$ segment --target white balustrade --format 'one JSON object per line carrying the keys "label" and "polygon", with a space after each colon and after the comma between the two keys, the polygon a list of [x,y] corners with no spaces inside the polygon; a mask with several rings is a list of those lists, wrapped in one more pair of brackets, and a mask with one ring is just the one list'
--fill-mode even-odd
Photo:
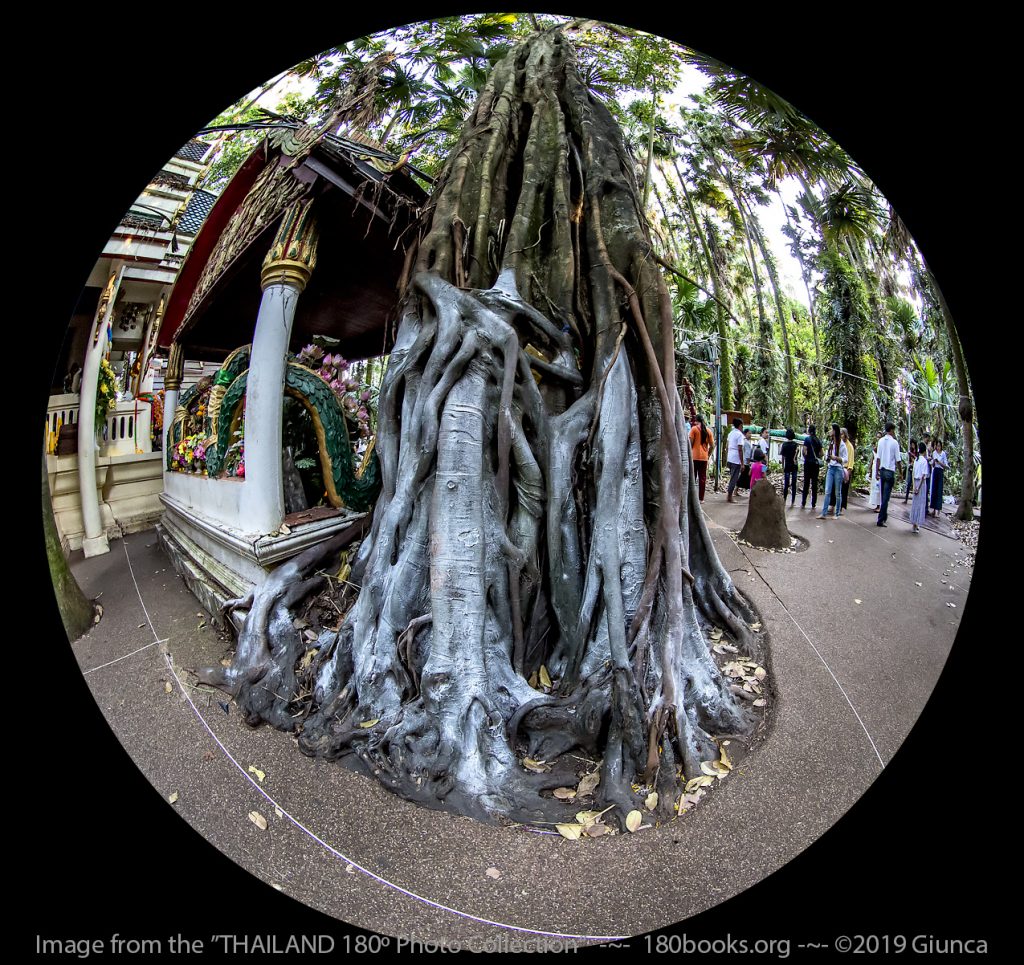
{"label": "white balustrade", "polygon": [[128,400],[116,404],[108,414],[100,443],[101,455],[112,456],[134,454],[138,452],[147,453],[152,452],[152,443],[150,433],[151,405],[148,401]]}
{"label": "white balustrade", "polygon": [[[150,432],[151,414],[151,405],[148,401],[128,400],[118,403],[109,411],[98,439],[100,455],[105,456],[131,455],[138,452],[147,453],[153,451]],[[44,441],[48,454],[55,454],[59,428],[64,425],[77,424],[79,419],[79,396],[75,394],[50,396],[47,412]]]}
{"label": "white balustrade", "polygon": [[55,454],[59,431],[62,426],[77,423],[79,416],[79,393],[74,393],[50,396],[47,411],[46,423],[44,433],[44,444],[48,454]]}

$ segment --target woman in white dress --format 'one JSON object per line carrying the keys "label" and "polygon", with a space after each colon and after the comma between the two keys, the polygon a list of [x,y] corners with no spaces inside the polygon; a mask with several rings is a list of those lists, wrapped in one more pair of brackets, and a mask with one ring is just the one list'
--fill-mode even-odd
{"label": "woman in white dress", "polygon": [[869,500],[869,509],[877,511],[880,507],[881,502],[880,495],[880,479],[877,472],[877,446],[872,449],[872,458],[869,477],[871,481]]}
{"label": "woman in white dress", "polygon": [[925,521],[927,510],[929,465],[925,449],[923,445],[919,450],[918,457],[913,467],[913,500],[911,505],[910,520],[913,526],[913,532],[918,534],[920,525]]}

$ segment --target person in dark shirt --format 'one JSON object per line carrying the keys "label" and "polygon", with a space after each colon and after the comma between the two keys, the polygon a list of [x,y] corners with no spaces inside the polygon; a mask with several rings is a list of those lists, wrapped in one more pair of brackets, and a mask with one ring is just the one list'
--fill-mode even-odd
{"label": "person in dark shirt", "polygon": [[818,487],[819,469],[823,452],[823,445],[816,435],[815,425],[809,425],[803,448],[804,478],[802,493],[802,508],[806,507],[808,487],[811,491],[811,509],[815,508]]}
{"label": "person in dark shirt", "polygon": [[793,429],[787,427],[786,434],[786,441],[782,445],[780,450],[784,475],[784,487],[783,502],[792,486],[791,507],[795,504],[797,484],[797,457],[798,445],[795,441],[795,434]]}

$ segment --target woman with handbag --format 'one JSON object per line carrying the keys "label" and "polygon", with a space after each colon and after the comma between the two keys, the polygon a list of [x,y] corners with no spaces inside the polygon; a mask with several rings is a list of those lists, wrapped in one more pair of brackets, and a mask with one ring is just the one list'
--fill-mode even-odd
{"label": "woman with handbag", "polygon": [[842,437],[838,423],[833,423],[826,462],[827,465],[823,508],[819,518],[823,519],[827,517],[831,499],[834,500],[835,509],[834,514],[836,519],[840,516],[842,487],[844,476],[844,470],[848,457],[848,448]]}

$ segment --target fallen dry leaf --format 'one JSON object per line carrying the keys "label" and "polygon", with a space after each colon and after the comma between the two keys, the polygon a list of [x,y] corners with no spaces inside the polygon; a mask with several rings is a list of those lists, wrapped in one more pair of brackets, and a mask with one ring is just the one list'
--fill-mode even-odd
{"label": "fallen dry leaf", "polygon": [[580,781],[577,790],[578,796],[585,796],[593,793],[600,781],[600,771],[594,771],[584,776]]}
{"label": "fallen dry leaf", "polygon": [[255,810],[250,812],[248,816],[250,820],[255,825],[261,830],[265,831],[268,827],[267,819],[261,814]]}
{"label": "fallen dry leaf", "polygon": [[364,729],[372,727],[378,723],[379,723],[380,719],[372,719],[367,721],[361,722],[359,726]]}
{"label": "fallen dry leaf", "polygon": [[854,599],[854,603],[858,605],[860,605],[862,604],[862,600],[858,599]]}
{"label": "fallen dry leaf", "polygon": [[489,877],[493,879],[497,879],[501,877],[501,871],[495,867],[491,867],[486,870],[485,874]]}
{"label": "fallen dry leaf", "polygon": [[164,688],[165,692],[169,694],[173,692],[173,685],[169,682],[165,682],[165,686]]}
{"label": "fallen dry leaf", "polygon": [[721,779],[729,773],[728,769],[723,767],[716,761],[702,761],[700,766],[703,773],[708,776]]}
{"label": "fallen dry leaf", "polygon": [[543,762],[534,760],[531,758],[527,757],[523,759],[523,765],[529,770],[536,773],[544,773],[550,770],[550,766]]}
{"label": "fallen dry leaf", "polygon": [[719,763],[724,767],[731,770],[732,768],[732,764],[727,754],[724,745],[720,749],[720,758]]}
{"label": "fallen dry leaf", "polygon": [[561,787],[554,789],[553,794],[555,798],[562,800],[570,801],[574,799],[577,793],[576,789],[565,787]]}
{"label": "fallen dry leaf", "polygon": [[652,811],[657,807],[659,796],[656,791],[650,793],[646,798],[644,803],[648,811]]}
{"label": "fallen dry leaf", "polygon": [[758,707],[762,707],[766,705],[766,700],[763,698],[759,698],[753,701],[753,705]]}
{"label": "fallen dry leaf", "polygon": [[698,803],[704,793],[701,789],[694,793],[686,793],[682,794],[679,801],[676,806],[677,810],[681,813],[687,810]]}
{"label": "fallen dry leaf", "polygon": [[583,827],[578,824],[555,824],[556,830],[564,837],[571,840],[578,840],[583,832]]}
{"label": "fallen dry leaf", "polygon": [[278,818],[282,818],[284,817],[284,813],[279,807],[275,807],[275,814]]}
{"label": "fallen dry leaf", "polygon": [[177,790],[171,794],[168,798],[169,803],[173,804],[177,801],[179,796]]}
{"label": "fallen dry leaf", "polygon": [[539,672],[539,680],[542,686],[550,688],[552,685],[552,681],[545,665],[541,665]]}
{"label": "fallen dry leaf", "polygon": [[603,814],[612,809],[613,805],[600,811],[589,810],[578,812],[575,816],[578,823],[584,826],[588,826],[598,821]]}
{"label": "fallen dry leaf", "polygon": [[248,772],[254,774],[260,783],[264,782],[265,776],[265,772],[253,765],[248,766]]}
{"label": "fallen dry leaf", "polygon": [[595,822],[584,829],[584,834],[589,837],[593,838],[605,835],[610,832],[611,829],[606,825],[601,822]]}
{"label": "fallen dry leaf", "polygon": [[638,810],[631,810],[626,818],[626,827],[631,833],[637,831],[640,827],[643,821],[643,814]]}

